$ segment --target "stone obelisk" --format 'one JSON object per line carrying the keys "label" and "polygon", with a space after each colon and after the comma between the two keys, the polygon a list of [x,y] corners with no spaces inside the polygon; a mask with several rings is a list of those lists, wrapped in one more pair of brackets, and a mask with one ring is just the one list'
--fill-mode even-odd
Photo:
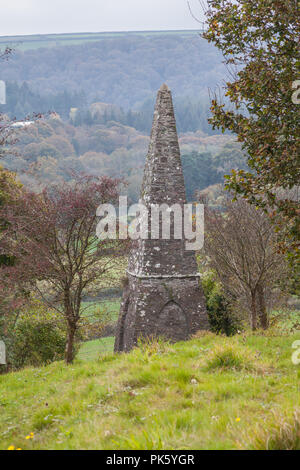
{"label": "stone obelisk", "polygon": [[[115,352],[128,351],[134,347],[140,337],[162,337],[171,341],[179,341],[188,339],[192,334],[201,329],[210,329],[194,251],[187,250],[184,236],[179,239],[172,237],[168,239],[153,239],[150,235],[148,239],[138,239],[132,245],[121,307],[118,321],[115,348]],[[186,196],[172,97],[169,88],[164,84],[158,92],[148,153],[145,168],[140,202],[149,209],[154,205],[166,204],[170,207],[175,204],[179,204],[182,208],[186,201]]]}

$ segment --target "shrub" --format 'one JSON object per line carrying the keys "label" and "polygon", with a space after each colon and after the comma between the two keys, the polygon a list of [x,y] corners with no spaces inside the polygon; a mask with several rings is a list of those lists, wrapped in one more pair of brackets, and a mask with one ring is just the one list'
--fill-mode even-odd
{"label": "shrub", "polygon": [[8,368],[17,369],[26,366],[38,366],[46,364],[53,361],[62,359],[64,353],[66,341],[66,332],[65,325],[60,315],[55,311],[51,311],[41,302],[36,299],[31,299],[30,303],[22,311],[14,313],[14,321],[6,322],[6,328],[1,330],[4,341],[6,345]]}
{"label": "shrub", "polygon": [[51,321],[42,320],[36,321],[26,319],[22,319],[18,322],[14,332],[14,336],[9,348],[8,360],[12,367],[17,369],[26,366],[39,366],[58,360],[63,359],[65,348],[65,336],[61,330],[53,325]]}
{"label": "shrub", "polygon": [[213,272],[207,272],[203,277],[202,284],[206,300],[206,304],[210,325],[213,332],[217,333],[226,334],[227,336],[231,336],[237,333],[242,327],[241,319],[234,310],[230,301],[224,292],[220,283],[215,280]]}

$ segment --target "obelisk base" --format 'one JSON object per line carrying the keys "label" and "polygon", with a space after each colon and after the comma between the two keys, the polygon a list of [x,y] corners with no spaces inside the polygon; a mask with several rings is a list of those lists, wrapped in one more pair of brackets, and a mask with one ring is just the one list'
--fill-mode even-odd
{"label": "obelisk base", "polygon": [[130,351],[137,343],[139,338],[149,338],[160,337],[170,341],[175,342],[188,339],[199,330],[208,330],[209,326],[204,295],[199,283],[199,278],[195,276],[175,278],[139,278],[128,274],[128,284],[125,286],[119,318],[115,343],[115,352]]}

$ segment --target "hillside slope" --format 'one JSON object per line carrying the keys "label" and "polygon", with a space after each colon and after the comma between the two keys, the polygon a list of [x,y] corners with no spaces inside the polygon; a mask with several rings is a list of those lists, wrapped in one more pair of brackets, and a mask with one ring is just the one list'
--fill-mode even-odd
{"label": "hillside slope", "polygon": [[[269,448],[300,448],[300,416],[293,422],[293,412],[300,406],[299,387],[300,369],[291,362],[292,342],[300,337],[283,337],[240,335],[233,338],[226,338],[207,333],[190,341],[173,345],[158,343],[138,348],[127,355],[106,354],[94,362],[77,361],[70,368],[60,362],[38,369],[29,369],[0,376],[0,449],[6,449],[11,446],[23,449],[215,449],[264,448],[270,436]],[[280,427],[284,427],[283,421],[296,427],[285,426],[286,431],[280,434]]]}
{"label": "hillside slope", "polygon": [[1,79],[9,82],[26,83],[32,91],[48,97],[60,93],[82,93],[88,104],[98,101],[117,105],[126,109],[138,109],[147,99],[151,99],[163,82],[167,82],[175,97],[190,97],[198,101],[204,99],[208,100],[208,88],[212,89],[227,76],[220,52],[197,34],[182,36],[175,33],[166,36],[163,32],[159,35],[125,35],[121,37],[112,37],[93,42],[85,42],[81,44],[21,51],[17,46],[9,61],[1,62]]}
{"label": "hillside slope", "polygon": [[131,31],[121,32],[123,31],[91,33],[90,32],[82,33],[73,33],[51,34],[22,35],[10,36],[0,36],[0,47],[4,48],[8,46],[24,51],[24,50],[37,49],[42,47],[46,48],[79,44],[98,41],[104,39],[120,37],[119,38],[138,35],[142,37],[168,35],[189,36],[198,34],[198,30],[169,30],[167,31]]}

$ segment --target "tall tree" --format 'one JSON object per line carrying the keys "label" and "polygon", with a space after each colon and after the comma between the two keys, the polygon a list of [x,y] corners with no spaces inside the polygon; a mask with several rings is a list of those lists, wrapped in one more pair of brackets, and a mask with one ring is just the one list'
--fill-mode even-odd
{"label": "tall tree", "polygon": [[[9,309],[8,306],[14,301],[14,308],[20,299],[19,293],[10,282],[9,285],[9,289],[1,289],[0,294],[0,338],[3,338],[8,329],[10,324],[15,322],[17,315],[17,309],[15,308]],[[0,166],[0,213],[8,212],[9,208],[8,207],[12,200],[17,198],[21,191],[22,186],[17,180],[15,174],[5,169]],[[9,255],[5,250],[0,248],[0,272],[3,272],[7,268],[13,265],[15,261],[14,257]],[[0,241],[4,233],[8,226],[8,220],[6,217],[0,216]]]}
{"label": "tall tree", "polygon": [[235,133],[247,152],[247,162],[251,171],[233,171],[226,185],[237,194],[242,194],[249,202],[264,208],[272,208],[270,215],[279,226],[283,234],[282,249],[289,252],[292,256],[299,255],[300,210],[298,194],[294,199],[289,192],[284,192],[282,197],[281,189],[290,190],[299,184],[300,177],[299,142],[299,99],[296,100],[295,82],[299,75],[299,35],[300,31],[299,10],[299,2],[295,0],[258,0],[254,3],[250,0],[208,0],[208,8],[206,12],[208,26],[202,37],[213,43],[222,51],[232,79],[226,83],[225,90],[232,106],[228,109],[222,100],[214,97],[211,108],[213,116],[210,120],[212,126],[230,130]]}

